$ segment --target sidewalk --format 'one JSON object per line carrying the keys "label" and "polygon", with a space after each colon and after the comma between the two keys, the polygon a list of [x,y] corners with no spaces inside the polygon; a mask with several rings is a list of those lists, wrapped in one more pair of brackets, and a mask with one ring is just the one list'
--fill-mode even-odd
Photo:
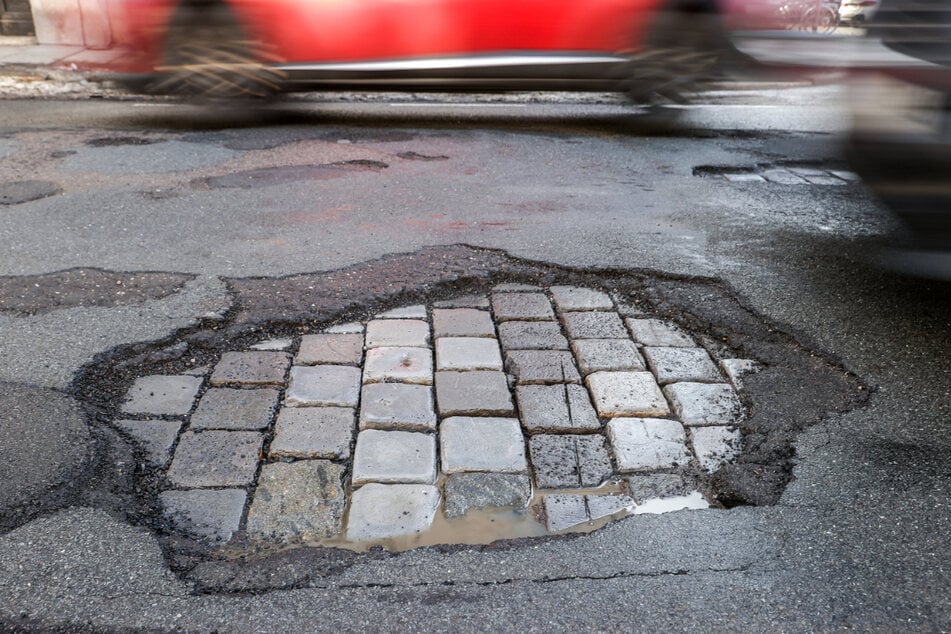
{"label": "sidewalk", "polygon": [[124,55],[124,51],[118,48],[100,50],[90,49],[81,46],[43,45],[37,44],[34,37],[0,37],[0,68],[7,66],[37,66],[70,70],[79,70],[88,71],[104,69]]}

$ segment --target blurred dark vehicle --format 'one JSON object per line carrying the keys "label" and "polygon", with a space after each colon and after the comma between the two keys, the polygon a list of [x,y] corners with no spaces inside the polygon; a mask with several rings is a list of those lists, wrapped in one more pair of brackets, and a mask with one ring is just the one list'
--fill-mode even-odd
{"label": "blurred dark vehicle", "polygon": [[330,90],[494,91],[523,90],[622,91],[636,103],[652,105],[683,102],[705,80],[719,78],[723,68],[743,59],[730,43],[730,32],[779,28],[775,0],[123,0],[116,21],[121,40],[134,52],[125,62],[126,83],[138,91],[220,98],[269,95],[291,91]]}
{"label": "blurred dark vehicle", "polygon": [[894,53],[893,60],[858,78],[853,101],[854,123],[848,149],[850,161],[866,183],[896,214],[908,230],[908,242],[896,246],[889,256],[889,262],[908,273],[951,280],[951,0],[883,0],[874,20],[869,25],[868,36],[879,40]]}

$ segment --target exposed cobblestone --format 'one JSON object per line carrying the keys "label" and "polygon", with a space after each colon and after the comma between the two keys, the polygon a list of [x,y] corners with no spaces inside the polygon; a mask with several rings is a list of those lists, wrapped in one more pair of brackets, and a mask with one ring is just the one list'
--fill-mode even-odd
{"label": "exposed cobblestone", "polygon": [[387,311],[377,316],[378,319],[418,319],[422,320],[427,318],[427,310],[425,305],[415,305],[394,309]]}
{"label": "exposed cobblestone", "polygon": [[670,411],[664,396],[651,373],[647,372],[596,372],[586,377],[586,382],[591,392],[594,403],[599,415],[605,417],[630,416],[634,417],[647,416],[664,416]]}
{"label": "exposed cobblestone", "polygon": [[540,322],[512,321],[499,324],[499,336],[503,347],[506,351],[513,350],[568,350],[568,342],[562,334],[559,325],[554,322]]}
{"label": "exposed cobblestone", "polygon": [[263,435],[256,432],[232,431],[207,431],[199,433],[189,431],[182,434],[168,473],[168,479],[174,486],[186,488],[223,487],[245,486],[252,483],[257,469],[259,455],[263,442]]}
{"label": "exposed cobblestone", "polygon": [[378,383],[364,386],[361,399],[360,422],[360,429],[400,429],[422,431],[435,431],[437,422],[432,391],[430,386],[395,383]]}
{"label": "exposed cobblestone", "polygon": [[555,304],[560,311],[611,310],[615,307],[609,295],[600,291],[585,288],[562,286],[552,286],[550,290]]}
{"label": "exposed cobblestone", "polygon": [[548,531],[556,532],[630,510],[635,504],[630,497],[623,495],[588,495],[552,494],[545,497],[546,524]]}
{"label": "exposed cobblestone", "polygon": [[531,480],[527,475],[503,473],[456,473],[448,476],[444,485],[445,505],[445,513],[448,518],[461,517],[470,510],[501,509],[522,509],[528,506],[532,496]]}
{"label": "exposed cobblestone", "polygon": [[137,420],[119,420],[114,423],[116,427],[140,442],[149,463],[155,466],[162,467],[166,466],[171,458],[171,451],[183,424],[180,420],[174,421],[152,420],[143,421]]}
{"label": "exposed cobblestone", "polygon": [[284,378],[287,368],[290,364],[290,357],[286,352],[266,351],[253,351],[249,352],[228,352],[223,355],[216,366],[210,380],[211,384],[215,386],[233,385],[280,385],[284,382]]}
{"label": "exposed cobblestone", "polygon": [[743,378],[746,376],[755,372],[759,369],[759,365],[755,361],[744,359],[724,359],[720,361],[720,367],[729,380],[737,390],[743,389]]}
{"label": "exposed cobblestone", "polygon": [[365,326],[359,322],[350,322],[342,324],[336,325],[326,329],[324,334],[361,334],[365,332]]}
{"label": "exposed cobblestone", "polygon": [[430,330],[429,325],[426,321],[405,319],[377,319],[367,323],[365,344],[367,348],[390,347],[428,347],[430,340]]}
{"label": "exposed cobblestone", "polygon": [[521,385],[516,388],[516,395],[523,425],[528,432],[559,432],[600,430],[600,422],[590,402],[587,391],[581,385],[557,384],[555,385]]}
{"label": "exposed cobblestone", "polygon": [[702,425],[729,425],[738,422],[742,415],[742,406],[732,386],[725,384],[708,384],[684,382],[669,385],[664,388],[664,392],[670,400],[676,414],[684,424],[689,426]]}
{"label": "exposed cobblestone", "polygon": [[544,489],[595,488],[613,475],[613,469],[603,436],[599,435],[542,435],[531,436],[529,443],[531,458],[535,471],[535,480],[538,487]]}
{"label": "exposed cobblestone", "polygon": [[630,495],[637,505],[649,500],[686,495],[691,489],[684,480],[682,476],[662,473],[660,474],[636,475],[627,478]]}
{"label": "exposed cobblestone", "polygon": [[170,376],[154,375],[137,378],[129,391],[121,408],[122,412],[130,414],[176,415],[181,416],[187,414],[191,409],[203,381],[201,377],[177,375]]}
{"label": "exposed cobblestone", "polygon": [[642,371],[646,369],[640,354],[632,340],[625,339],[592,339],[572,341],[571,346],[578,361],[578,365],[583,376],[598,371]]}
{"label": "exposed cobblestone", "polygon": [[325,460],[307,460],[291,463],[272,463],[263,466],[247,519],[247,531],[250,538],[257,540],[301,541],[306,542],[334,536],[341,532],[346,499],[340,466]]}
{"label": "exposed cobblestone", "polygon": [[711,426],[709,427],[697,427],[691,430],[691,443],[695,454],[702,468],[711,474],[725,464],[732,462],[740,452],[741,446],[741,434],[737,428],[725,426]]}
{"label": "exposed cobblestone", "polygon": [[621,319],[617,313],[609,312],[591,311],[593,312],[571,312],[563,315],[563,319],[568,336],[573,339],[622,339],[627,337],[628,333]]}
{"label": "exposed cobblestone", "polygon": [[506,353],[506,370],[516,378],[518,384],[580,383],[581,378],[569,352],[563,351],[524,350],[516,350]]}
{"label": "exposed cobblestone", "polygon": [[547,321],[554,320],[555,316],[551,303],[547,296],[542,293],[531,293],[522,292],[518,293],[493,293],[492,298],[492,306],[495,317],[499,322],[510,321]]}
{"label": "exposed cobblestone", "polygon": [[457,309],[433,309],[433,328],[435,337],[495,337],[495,325],[488,311],[466,308]]}
{"label": "exposed cobblestone", "polygon": [[440,416],[471,415],[500,416],[511,415],[515,413],[507,381],[504,373],[495,371],[474,371],[464,372],[442,371],[436,373],[436,399]]}
{"label": "exposed cobblestone", "polygon": [[199,539],[221,542],[227,542],[239,529],[247,494],[243,489],[198,489],[180,491],[172,490],[161,493],[160,498],[166,518],[170,521],[181,531]]}
{"label": "exposed cobblestone", "polygon": [[696,343],[685,333],[674,325],[659,319],[627,318],[626,323],[635,341],[645,346],[662,347],[695,347]]}
{"label": "exposed cobblestone", "polygon": [[306,335],[301,338],[300,348],[295,360],[295,364],[300,365],[333,364],[338,365],[359,365],[363,356],[364,337],[360,334],[321,334],[319,335]]}
{"label": "exposed cobblestone", "polygon": [[275,435],[269,449],[269,457],[273,459],[293,458],[298,459],[328,458],[335,459],[344,459],[349,458],[355,423],[354,409],[341,407],[305,407],[303,408],[285,408],[280,412],[275,427]]}
{"label": "exposed cobblestone", "polygon": [[327,366],[296,366],[291,369],[289,384],[285,399],[287,405],[292,407],[323,406],[356,407],[358,403],[361,377],[360,369],[355,367],[326,365]]}
{"label": "exposed cobblestone", "polygon": [[433,365],[432,352],[429,348],[406,347],[383,347],[371,349],[367,353],[363,375],[363,383],[369,383],[393,381],[425,385],[432,385],[433,379]]}
{"label": "exposed cobblestone", "polygon": [[438,301],[433,304],[434,308],[489,308],[490,304],[489,300],[486,296],[476,295],[468,295],[448,300]]}
{"label": "exposed cobblestone", "polygon": [[371,482],[388,483],[434,483],[436,478],[436,446],[435,437],[429,434],[401,431],[363,430],[358,435],[354,455],[352,481],[355,486]]}
{"label": "exposed cobblestone", "polygon": [[686,439],[683,427],[679,422],[663,419],[625,418],[617,418],[610,421],[607,426],[607,431],[618,466],[618,470],[623,473],[646,470],[656,470],[681,466],[690,461],[685,443]]}
{"label": "exposed cobblestone", "polygon": [[428,530],[432,524],[441,501],[441,497],[437,487],[429,485],[395,484],[369,484],[358,489],[352,494],[347,526],[347,538],[353,541],[367,541],[392,538],[417,534]]}
{"label": "exposed cobblestone", "polygon": [[267,428],[278,405],[279,394],[278,390],[271,388],[243,389],[225,388],[211,388],[204,394],[191,418],[191,429],[212,429],[257,430]]}
{"label": "exposed cobblestone", "polygon": [[442,471],[447,474],[469,472],[527,473],[528,467],[524,449],[524,441],[517,418],[489,418],[451,417],[441,423],[440,428]]}
{"label": "exposed cobblestone", "polygon": [[470,337],[444,337],[436,340],[436,370],[503,370],[503,365],[499,345],[496,339]]}
{"label": "exposed cobblestone", "polygon": [[648,347],[644,346],[643,352],[650,368],[661,385],[676,382],[688,381],[699,382],[718,382],[724,380],[706,350],[699,348],[671,347]]}

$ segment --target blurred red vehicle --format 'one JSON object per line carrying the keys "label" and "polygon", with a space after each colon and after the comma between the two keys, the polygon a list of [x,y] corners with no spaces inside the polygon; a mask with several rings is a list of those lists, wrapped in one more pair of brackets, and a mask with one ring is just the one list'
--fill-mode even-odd
{"label": "blurred red vehicle", "polygon": [[131,66],[138,87],[147,91],[221,97],[319,89],[382,89],[499,91],[510,90],[620,90],[642,104],[683,100],[697,82],[707,78],[736,51],[728,44],[730,31],[771,28],[777,14],[768,0],[124,0],[118,21],[121,40],[134,51]]}

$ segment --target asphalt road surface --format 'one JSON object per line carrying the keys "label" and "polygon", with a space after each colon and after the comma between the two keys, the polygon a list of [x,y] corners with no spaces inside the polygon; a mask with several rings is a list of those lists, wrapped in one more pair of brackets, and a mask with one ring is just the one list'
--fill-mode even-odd
{"label": "asphalt road surface", "polygon": [[[897,239],[900,228],[859,183],[785,185],[754,176],[789,168],[845,173],[839,145],[848,121],[841,87],[822,85],[761,87],[717,93],[684,111],[680,127],[657,129],[610,100],[537,95],[510,97],[307,97],[258,111],[193,108],[159,101],[7,100],[0,103],[0,183],[34,181],[9,194],[38,200],[0,206],[0,383],[2,393],[0,581],[0,629],[79,631],[519,630],[866,631],[948,631],[951,617],[949,420],[951,412],[951,286],[892,274],[873,265],[878,247]],[[484,253],[554,269],[653,280],[677,297],[678,309],[738,324],[744,311],[849,378],[857,393],[847,404],[825,411],[793,438],[794,477],[775,504],[631,517],[591,534],[483,547],[424,548],[397,554],[375,552],[329,566],[298,550],[257,566],[207,565],[202,584],[181,573],[183,558],[202,562],[201,552],[175,556],[150,528],[147,511],[126,503],[135,496],[131,451],[101,420],[99,404],[84,401],[75,373],[119,345],[155,341],[225,316],[223,328],[248,305],[235,302],[235,280],[273,279],[276,290],[293,275],[349,272],[398,270],[399,283],[366,292],[382,303],[426,291],[414,286],[414,258],[440,258],[460,270]],[[732,300],[737,310],[717,316],[710,288]],[[806,408],[814,386],[803,378],[801,399],[783,405]]]}

